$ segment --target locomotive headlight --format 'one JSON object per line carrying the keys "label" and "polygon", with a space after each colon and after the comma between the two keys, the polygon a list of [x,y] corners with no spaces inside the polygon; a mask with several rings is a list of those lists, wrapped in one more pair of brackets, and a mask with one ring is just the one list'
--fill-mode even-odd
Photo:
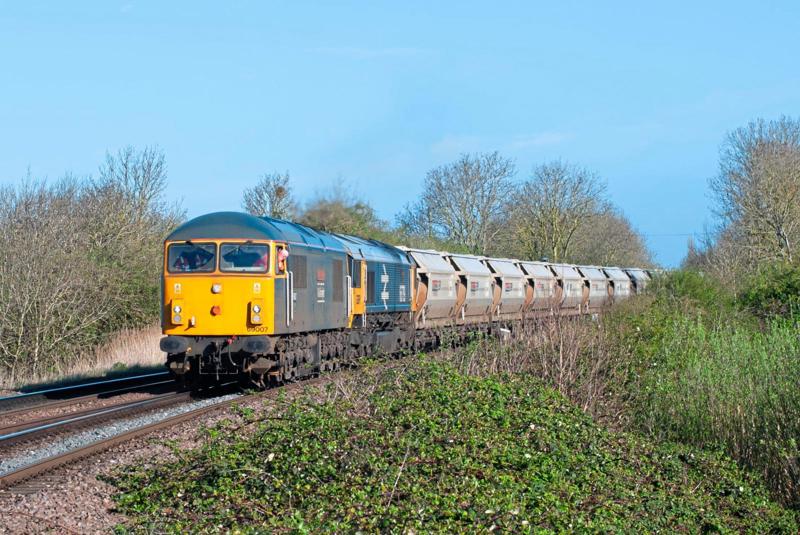
{"label": "locomotive headlight", "polygon": [[250,323],[258,325],[262,324],[262,318],[261,314],[262,310],[262,299],[254,299],[250,304]]}
{"label": "locomotive headlight", "polygon": [[171,319],[171,323],[174,325],[182,325],[184,321],[182,314],[183,310],[182,303],[183,301],[179,299],[173,299],[171,303],[170,309],[172,314]]}
{"label": "locomotive headlight", "polygon": [[212,293],[217,294],[221,293],[222,291],[222,285],[218,283],[216,283],[212,285]]}

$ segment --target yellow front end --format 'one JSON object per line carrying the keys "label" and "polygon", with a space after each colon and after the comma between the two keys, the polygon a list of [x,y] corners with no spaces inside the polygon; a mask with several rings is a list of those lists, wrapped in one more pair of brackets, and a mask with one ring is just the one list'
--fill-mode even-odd
{"label": "yellow front end", "polygon": [[[218,263],[209,272],[179,272],[169,265],[168,247],[172,244],[166,243],[164,264],[162,330],[164,335],[193,337],[263,335],[273,334],[275,329],[274,298],[274,262],[270,262],[265,273],[242,273],[222,272]],[[221,245],[240,243],[233,240],[193,240],[198,243]],[[257,243],[269,247],[271,259],[275,258],[275,243]]]}

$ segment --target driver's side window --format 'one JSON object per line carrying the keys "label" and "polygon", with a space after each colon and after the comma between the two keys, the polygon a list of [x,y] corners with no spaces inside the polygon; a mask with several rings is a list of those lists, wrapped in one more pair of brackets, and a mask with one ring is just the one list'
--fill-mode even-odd
{"label": "driver's side window", "polygon": [[276,275],[281,275],[285,273],[287,264],[286,264],[288,256],[288,250],[285,245],[276,245],[275,266],[275,271]]}

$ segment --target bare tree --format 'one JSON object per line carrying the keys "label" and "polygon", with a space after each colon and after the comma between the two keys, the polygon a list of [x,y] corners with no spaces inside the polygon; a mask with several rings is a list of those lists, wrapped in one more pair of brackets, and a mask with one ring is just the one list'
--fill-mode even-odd
{"label": "bare tree", "polygon": [[442,236],[437,234],[436,219],[437,207],[429,205],[424,198],[412,203],[408,204],[396,216],[396,223],[398,228],[401,233],[416,242],[435,243],[443,240]]}
{"label": "bare tree", "polygon": [[430,170],[425,178],[422,195],[418,202],[407,207],[397,220],[402,231],[456,244],[476,254],[484,254],[489,251],[495,239],[501,231],[508,216],[509,201],[514,191],[512,179],[515,173],[515,166],[512,160],[500,156],[498,152],[472,155],[464,154],[455,162]]}
{"label": "bare tree", "polygon": [[570,262],[593,265],[649,267],[653,265],[653,260],[643,238],[633,227],[628,219],[621,213],[609,205],[605,205],[599,212],[590,218],[591,224],[581,225],[575,233],[569,256],[564,259]]}
{"label": "bare tree", "polygon": [[767,261],[777,259],[792,260],[796,243],[800,237],[800,121],[783,116],[780,120],[768,121],[759,119],[728,134],[721,149],[719,175],[709,182],[717,204],[716,211],[721,218],[723,227],[732,227],[727,236],[736,236],[738,245],[743,254],[760,261]]}
{"label": "bare tree", "polygon": [[699,239],[697,244],[690,240],[687,254],[681,266],[704,272],[724,282],[726,287],[735,293],[747,282],[748,276],[761,262],[753,250],[742,246],[746,240],[744,236],[739,233],[740,228],[735,225],[721,226],[715,230],[707,230]]}
{"label": "bare tree", "polygon": [[99,180],[104,183],[113,183],[138,203],[142,211],[161,196],[166,186],[167,169],[164,153],[157,147],[146,147],[139,152],[132,146],[126,146],[114,154],[107,152],[105,162],[99,167]]}
{"label": "bare tree", "polygon": [[560,161],[555,161],[535,168],[529,180],[523,184],[515,203],[511,229],[523,256],[530,258],[548,257],[551,261],[560,261],[569,257],[575,242],[576,234],[581,227],[593,224],[593,220],[606,209],[604,183],[594,174],[585,169]]}
{"label": "bare tree", "polygon": [[177,205],[167,203],[164,199],[167,182],[167,167],[164,153],[159,147],[146,147],[140,151],[129,145],[113,154],[107,151],[105,161],[99,168],[99,176],[95,179],[87,179],[81,186],[81,194],[89,212],[93,213],[86,222],[92,227],[86,229],[94,246],[115,249],[121,246],[130,246],[131,242],[142,243],[155,235],[163,235],[183,218],[183,212]]}
{"label": "bare tree", "polygon": [[181,211],[162,200],[166,177],[163,154],[155,148],[139,152],[129,148],[108,156],[96,180],[67,176],[52,185],[30,179],[18,187],[6,187],[0,190],[0,289],[0,370],[4,379],[30,376],[64,369],[116,330],[153,322],[157,318],[162,239],[182,217]]}
{"label": "bare tree", "polygon": [[296,207],[291,194],[290,177],[288,171],[283,174],[277,173],[266,173],[261,176],[258,183],[254,187],[244,190],[242,206],[248,213],[259,216],[267,216],[279,219],[292,219],[296,213]]}

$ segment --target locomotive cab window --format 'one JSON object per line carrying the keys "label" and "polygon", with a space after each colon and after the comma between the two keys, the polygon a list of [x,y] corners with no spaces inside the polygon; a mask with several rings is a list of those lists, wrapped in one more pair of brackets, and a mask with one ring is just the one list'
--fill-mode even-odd
{"label": "locomotive cab window", "polygon": [[361,288],[361,262],[354,259],[349,260],[350,265],[351,283],[353,288]]}
{"label": "locomotive cab window", "polygon": [[288,257],[288,250],[285,245],[276,245],[275,273],[278,275],[283,275],[286,271],[286,260]]}
{"label": "locomotive cab window", "polygon": [[215,270],[216,246],[214,243],[187,243],[173,243],[168,246],[167,263],[169,273],[211,272]]}
{"label": "locomotive cab window", "polygon": [[236,244],[226,243],[221,245],[220,250],[220,270],[224,272],[257,273],[266,273],[269,266],[269,246],[265,244],[240,243]]}

